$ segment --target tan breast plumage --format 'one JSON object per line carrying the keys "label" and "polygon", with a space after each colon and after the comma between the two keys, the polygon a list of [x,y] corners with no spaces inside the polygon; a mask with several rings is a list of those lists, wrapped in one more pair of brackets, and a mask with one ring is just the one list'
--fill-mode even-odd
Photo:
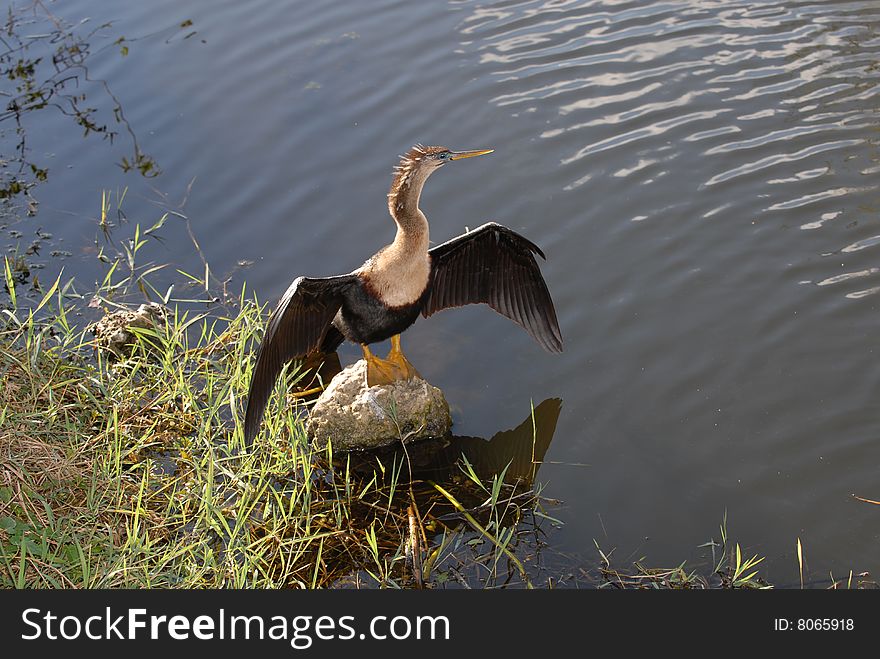
{"label": "tan breast plumage", "polygon": [[411,251],[395,249],[395,245],[390,245],[371,259],[361,268],[360,273],[373,293],[385,304],[392,307],[397,307],[412,304],[419,300],[427,287],[430,274],[430,258],[426,250]]}

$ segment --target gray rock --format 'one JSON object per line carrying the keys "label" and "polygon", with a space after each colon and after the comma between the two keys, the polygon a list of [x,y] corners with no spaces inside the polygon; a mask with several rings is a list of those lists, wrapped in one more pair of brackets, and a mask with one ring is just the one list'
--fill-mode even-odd
{"label": "gray rock", "polygon": [[440,389],[419,378],[397,381],[389,385],[366,386],[366,361],[360,360],[337,374],[314,404],[308,420],[306,430],[309,437],[318,447],[324,447],[329,440],[336,452],[377,448],[399,442],[407,443],[422,439],[444,437],[449,433],[452,423],[448,405]]}
{"label": "gray rock", "polygon": [[137,342],[137,338],[132,328],[159,330],[165,327],[169,312],[167,308],[160,304],[151,302],[147,304],[142,304],[135,310],[122,310],[107,314],[101,320],[86,327],[96,338],[96,347],[106,350],[115,359],[120,360],[130,357],[133,351],[133,347]]}

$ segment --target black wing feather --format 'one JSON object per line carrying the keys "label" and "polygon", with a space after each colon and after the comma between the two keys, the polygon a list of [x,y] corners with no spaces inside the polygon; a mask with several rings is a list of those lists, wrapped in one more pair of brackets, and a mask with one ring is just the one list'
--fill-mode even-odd
{"label": "black wing feather", "polygon": [[262,416],[276,381],[285,363],[293,359],[301,358],[327,345],[333,344],[334,349],[338,345],[337,334],[331,323],[342,304],[342,297],[346,288],[354,281],[354,274],[327,278],[298,278],[288,288],[270,317],[265,334],[257,352],[256,361],[251,381],[245,418],[244,434],[246,445],[250,446],[258,431]]}
{"label": "black wing feather", "polygon": [[550,352],[562,352],[563,342],[552,300],[534,255],[545,258],[543,253],[535,244],[507,227],[490,222],[429,250],[431,261],[431,279],[422,312],[423,316],[427,317],[443,309],[471,304],[484,303],[521,326],[543,347]]}

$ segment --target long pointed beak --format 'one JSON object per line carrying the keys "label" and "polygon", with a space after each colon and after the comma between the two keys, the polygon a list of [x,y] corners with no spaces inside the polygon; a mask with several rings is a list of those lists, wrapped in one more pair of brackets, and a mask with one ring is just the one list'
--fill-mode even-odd
{"label": "long pointed beak", "polygon": [[492,153],[495,150],[491,149],[484,150],[478,150],[466,151],[452,152],[452,155],[450,157],[451,160],[456,160],[480,156]]}

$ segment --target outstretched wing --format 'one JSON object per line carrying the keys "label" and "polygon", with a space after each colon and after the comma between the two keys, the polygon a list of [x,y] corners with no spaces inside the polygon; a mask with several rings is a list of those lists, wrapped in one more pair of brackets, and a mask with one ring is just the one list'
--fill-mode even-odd
{"label": "outstretched wing", "polygon": [[267,403],[275,383],[285,363],[293,359],[303,357],[317,350],[332,329],[332,320],[341,307],[343,291],[354,281],[354,274],[326,278],[297,278],[285,292],[271,316],[264,336],[258,350],[249,392],[244,431],[245,442],[249,447],[256,435]]}
{"label": "outstretched wing", "polygon": [[521,326],[549,352],[562,352],[563,342],[552,300],[534,255],[545,256],[537,246],[512,230],[496,223],[490,222],[429,250],[431,261],[431,278],[422,313],[426,317],[443,309],[477,303],[484,303]]}

